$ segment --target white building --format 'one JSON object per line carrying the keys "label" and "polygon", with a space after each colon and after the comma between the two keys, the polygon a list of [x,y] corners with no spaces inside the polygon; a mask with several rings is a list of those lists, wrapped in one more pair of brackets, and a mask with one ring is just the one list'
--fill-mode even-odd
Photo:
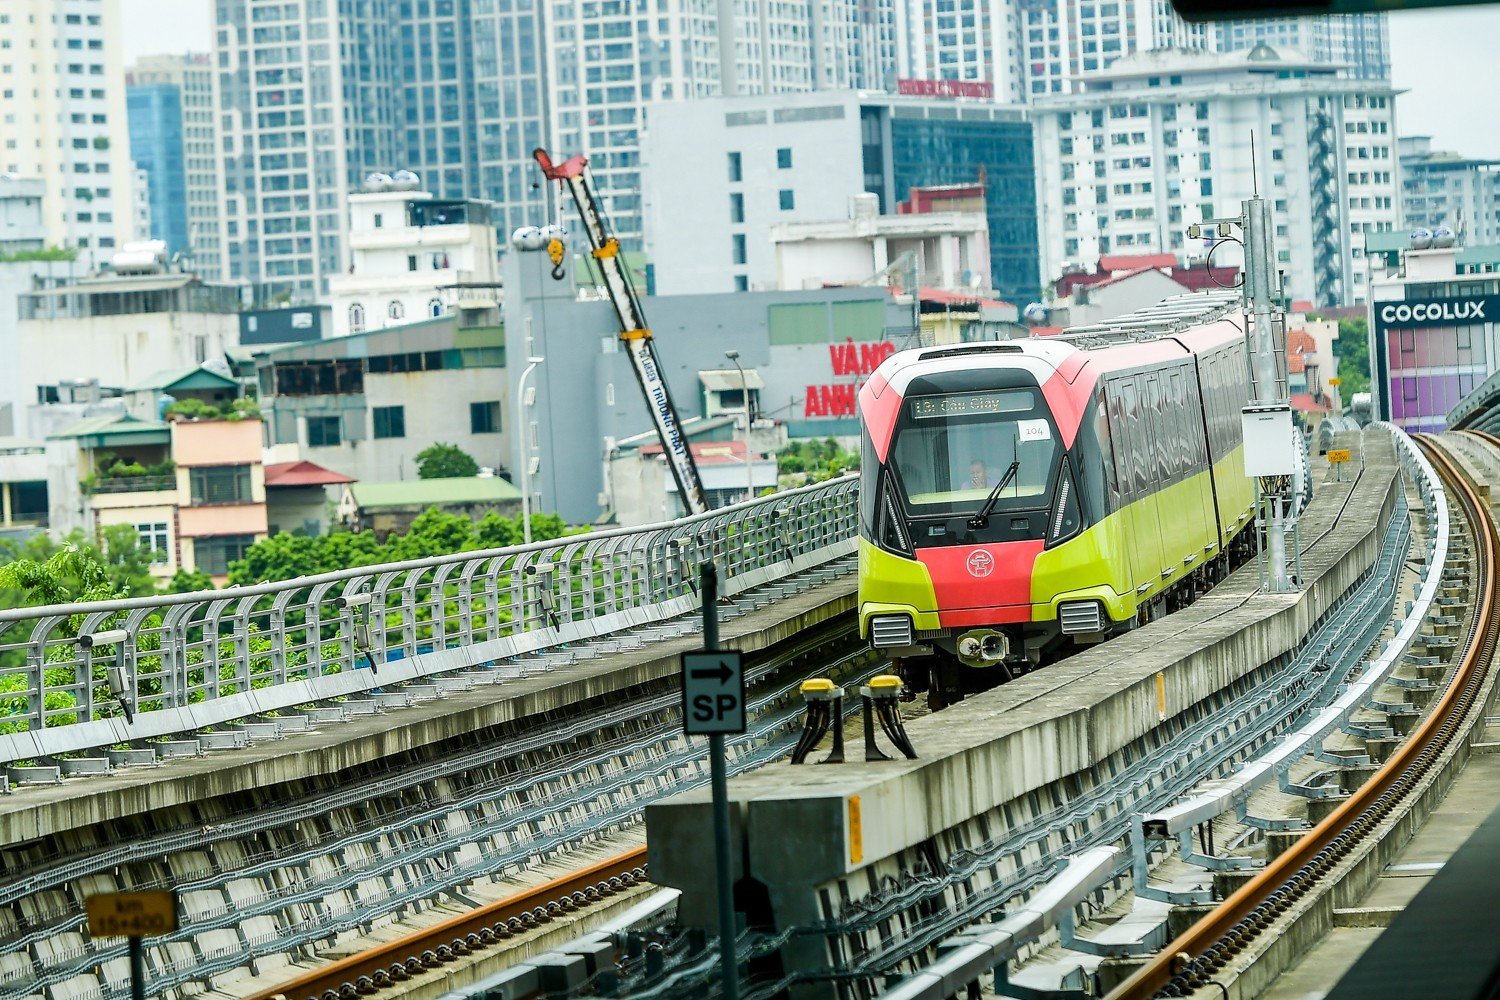
{"label": "white building", "polygon": [[1185,239],[1186,226],[1204,218],[1236,216],[1256,188],[1271,201],[1278,266],[1285,272],[1288,294],[1323,306],[1365,302],[1360,233],[1391,230],[1399,221],[1394,96],[1389,83],[1344,78],[1339,68],[1263,46],[1231,55],[1169,50],[1138,53],[1082,80],[1082,92],[1037,101],[1035,114],[1043,280],[1056,279],[1067,264],[1111,253],[1173,252],[1184,259],[1202,252]]}
{"label": "white building", "polygon": [[949,290],[985,288],[989,283],[988,219],[981,213],[938,213],[884,216],[878,215],[878,198],[871,193],[851,198],[851,210],[847,218],[824,221],[784,223],[773,226],[770,233],[776,260],[777,288],[785,290],[861,284],[896,264],[905,272],[914,267],[918,286]]}
{"label": "white building", "polygon": [[657,294],[681,294],[778,288],[776,257],[770,233],[778,225],[847,218],[851,197],[874,192],[883,213],[891,215],[916,186],[983,183],[989,228],[988,284],[1007,298],[1035,295],[1037,288],[1034,174],[1031,129],[1020,108],[958,97],[915,97],[848,90],[679,102],[655,106],[643,144],[646,251],[654,266]]}
{"label": "white building", "polygon": [[489,201],[435,199],[430,192],[415,190],[419,180],[410,172],[398,172],[395,181],[383,174],[370,178],[364,191],[349,196],[351,265],[348,275],[331,276],[329,283],[334,334],[339,336],[384,328],[458,312],[494,313],[500,301],[497,237]]}
{"label": "white building", "polygon": [[214,57],[218,72],[216,104],[220,113],[223,184],[218,213],[226,279],[251,283],[264,301],[285,293],[304,304],[326,292],[327,278],[346,270],[347,198],[362,177],[400,164],[391,46],[391,8],[385,0],[374,0],[351,12],[345,4],[216,3]]}
{"label": "white building", "polygon": [[[127,275],[103,274],[21,295],[16,351],[11,362],[16,372],[8,391],[16,394],[0,403],[13,403],[19,411],[24,405],[68,402],[66,384],[84,380],[117,394],[168,369],[194,368],[211,359],[220,359],[239,343],[239,288],[202,282],[191,274],[160,272]],[[35,426],[15,431],[41,437],[44,432]]]}
{"label": "white building", "polygon": [[130,158],[119,23],[119,0],[79,3],[72,0],[5,0],[0,10],[0,128],[0,172],[45,180],[43,214],[48,244],[81,249],[86,261],[101,262],[132,237],[132,169]]}
{"label": "white building", "polygon": [[996,99],[1013,102],[1041,95],[1071,92],[1076,76],[1108,67],[1113,61],[1138,50],[1166,47],[1206,47],[1209,35],[1204,24],[1189,24],[1178,17],[1168,0],[1119,0],[1110,3],[1091,0],[1057,0],[1047,3],[983,0],[969,5],[922,0],[902,7],[901,77],[985,82],[993,86]]}
{"label": "white building", "polygon": [[1079,90],[1079,77],[1110,67],[1116,60],[1140,51],[1170,48],[1206,48],[1210,42],[1206,24],[1187,24],[1176,13],[1169,0],[1120,0],[1116,3],[1102,3],[1091,0],[1058,0],[1054,3],[1022,4],[1021,61],[1024,96],[1028,99]]}
{"label": "white building", "polygon": [[1223,21],[1214,25],[1214,43],[1217,51],[1230,52],[1250,49],[1260,44],[1300,51],[1316,61],[1346,66],[1348,74],[1361,79],[1388,79],[1390,75],[1390,56],[1387,15],[1383,13],[1292,17],[1278,17]]}
{"label": "white building", "polygon": [[714,12],[687,7],[650,20],[628,5],[556,3],[548,27],[547,78],[556,82],[551,86],[552,132],[558,152],[587,154],[616,233],[627,248],[638,248],[643,237],[641,190],[643,183],[641,135],[663,103],[729,95],[776,94],[885,86],[895,70],[895,1],[787,0],[759,5],[755,12],[724,25],[718,13],[742,8],[720,3]]}
{"label": "white building", "polygon": [[149,234],[151,230],[150,182],[146,171],[132,163],[132,228],[135,233]]}
{"label": "white building", "polygon": [[1432,150],[1430,136],[1404,136],[1399,141],[1401,172],[1401,208],[1404,228],[1412,229],[1445,226],[1452,228],[1467,246],[1500,245],[1500,160],[1468,158],[1452,152]]}
{"label": "white building", "polygon": [[[46,193],[46,182],[40,178],[26,178],[9,174],[0,174],[0,254],[15,254],[27,251],[42,251],[45,245],[46,230],[43,220],[42,208]],[[0,319],[15,319],[7,314],[0,314]]]}
{"label": "white building", "polygon": [[[166,86],[176,89],[181,113],[181,163],[189,253],[195,272],[206,278],[223,279],[223,259],[219,215],[223,171],[215,99],[216,74],[208,54],[146,56],[129,68],[127,79],[129,86]],[[137,230],[143,238],[146,230]]]}

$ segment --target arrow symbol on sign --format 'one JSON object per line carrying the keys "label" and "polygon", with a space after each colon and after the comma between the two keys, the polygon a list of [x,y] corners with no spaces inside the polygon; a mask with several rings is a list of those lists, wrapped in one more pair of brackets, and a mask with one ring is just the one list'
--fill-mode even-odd
{"label": "arrow symbol on sign", "polygon": [[716,669],[694,669],[690,671],[691,678],[695,680],[717,678],[720,684],[727,684],[734,674],[727,663],[721,660]]}

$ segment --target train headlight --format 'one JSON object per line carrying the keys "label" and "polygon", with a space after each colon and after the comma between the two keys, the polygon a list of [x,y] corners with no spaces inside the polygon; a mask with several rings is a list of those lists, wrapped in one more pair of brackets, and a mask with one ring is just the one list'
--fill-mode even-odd
{"label": "train headlight", "polygon": [[1070,462],[1064,457],[1059,474],[1053,512],[1050,519],[1047,540],[1049,546],[1070,538],[1081,529],[1081,509],[1078,501],[1076,488]]}

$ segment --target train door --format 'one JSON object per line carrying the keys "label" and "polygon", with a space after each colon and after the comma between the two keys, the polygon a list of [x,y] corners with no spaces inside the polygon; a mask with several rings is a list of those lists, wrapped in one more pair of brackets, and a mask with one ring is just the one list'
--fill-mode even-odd
{"label": "train door", "polygon": [[1133,505],[1139,494],[1136,487],[1134,450],[1138,434],[1131,415],[1135,394],[1133,378],[1110,379],[1107,385],[1108,420],[1115,481],[1111,493],[1111,509],[1113,516],[1113,535],[1119,542],[1118,578],[1124,585],[1122,595],[1133,604],[1135,589],[1142,583],[1138,553],[1140,546],[1134,536],[1133,523],[1139,512]]}
{"label": "train door", "polygon": [[1174,561],[1170,554],[1176,548],[1168,542],[1173,533],[1174,515],[1174,495],[1169,490],[1173,482],[1173,437],[1171,419],[1166,404],[1165,373],[1155,372],[1139,376],[1145,380],[1143,396],[1150,421],[1150,437],[1154,461],[1152,481],[1147,499],[1155,516],[1156,528],[1155,564],[1156,580],[1160,584],[1174,569]]}
{"label": "train door", "polygon": [[1136,538],[1136,590],[1138,595],[1161,588],[1161,520],[1157,512],[1157,491],[1161,478],[1159,457],[1161,428],[1152,392],[1158,387],[1154,377],[1141,374],[1133,378],[1133,399],[1134,418],[1131,423],[1136,481],[1136,499],[1131,506],[1134,516],[1131,534]]}
{"label": "train door", "polygon": [[1187,367],[1183,366],[1169,372],[1170,403],[1177,431],[1179,462],[1189,495],[1187,501],[1192,517],[1192,531],[1183,540],[1181,558],[1192,560],[1186,565],[1197,569],[1206,554],[1205,546],[1215,539],[1217,532],[1211,485],[1208,475],[1201,474],[1206,470],[1206,455],[1202,446],[1202,422],[1196,384]]}

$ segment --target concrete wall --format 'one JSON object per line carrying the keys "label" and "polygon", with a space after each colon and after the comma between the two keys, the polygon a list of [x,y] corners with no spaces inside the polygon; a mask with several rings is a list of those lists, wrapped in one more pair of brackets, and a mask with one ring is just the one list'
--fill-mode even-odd
{"label": "concrete wall", "polygon": [[[417,478],[415,456],[434,442],[453,443],[475,458],[481,467],[510,469],[514,438],[505,369],[499,367],[399,373],[365,373],[363,395],[328,396],[279,396],[275,398],[276,437],[283,448],[293,434],[300,458],[366,482],[382,482]],[[308,444],[307,423],[308,416],[342,416],[342,441],[338,446],[313,447]],[[374,439],[373,408],[402,405],[406,432],[403,437]],[[498,401],[500,414],[499,430],[494,433],[471,433],[470,403]]]}
{"label": "concrete wall", "polygon": [[320,486],[268,488],[267,493],[267,533],[274,534],[281,532],[293,533],[302,530],[307,522],[316,522],[318,533],[326,533],[332,518],[331,509],[337,502],[337,496],[333,491],[335,487]]}
{"label": "concrete wall", "polygon": [[193,367],[210,358],[220,356],[238,343],[238,318],[235,314],[185,313],[158,313],[154,314],[28,320],[19,323],[17,333],[19,394],[34,401],[37,386],[55,384],[68,379],[98,379],[102,385],[125,388],[163,370]]}
{"label": "concrete wall", "polygon": [[[662,103],[652,106],[642,140],[642,189],[646,250],[655,270],[658,293],[679,294],[734,291],[734,275],[745,275],[751,288],[775,286],[776,266],[769,231],[776,223],[844,218],[850,197],[866,190],[862,173],[859,106],[851,92],[836,93],[777,94],[776,109],[823,107],[838,110],[838,118],[774,123],[763,98]],[[759,106],[765,124],[729,126],[725,116]],[[746,236],[746,264],[733,264],[732,236],[737,233]],[[744,197],[744,223],[732,222],[729,197],[736,192]],[[728,152],[740,153],[742,181],[730,181]],[[792,168],[778,168],[777,149],[792,149]],[[794,192],[794,208],[781,209],[779,191]]]}
{"label": "concrete wall", "polygon": [[[507,358],[546,357],[531,379],[539,391],[528,422],[535,421],[541,465],[532,483],[542,510],[557,510],[574,523],[591,521],[599,514],[607,436],[616,440],[653,431],[630,359],[619,343],[614,313],[606,301],[574,302],[570,281],[552,281],[545,253],[513,253],[505,260]],[[760,371],[767,385],[760,391],[761,414],[772,419],[802,421],[807,386],[854,379],[834,376],[828,340],[772,346],[770,339],[770,308],[780,305],[885,302],[885,325],[897,324],[911,314],[891,303],[884,289],[849,288],[801,292],[776,292],[657,296],[642,299],[662,367],[682,419],[701,415],[699,372],[725,368],[724,351],[738,349],[742,366]],[[847,419],[819,423],[807,432],[817,436],[858,433],[851,413]],[[512,389],[524,368],[512,361],[507,373]],[[885,327],[869,331],[871,343],[882,338]],[[306,457],[328,466],[313,450]]]}

